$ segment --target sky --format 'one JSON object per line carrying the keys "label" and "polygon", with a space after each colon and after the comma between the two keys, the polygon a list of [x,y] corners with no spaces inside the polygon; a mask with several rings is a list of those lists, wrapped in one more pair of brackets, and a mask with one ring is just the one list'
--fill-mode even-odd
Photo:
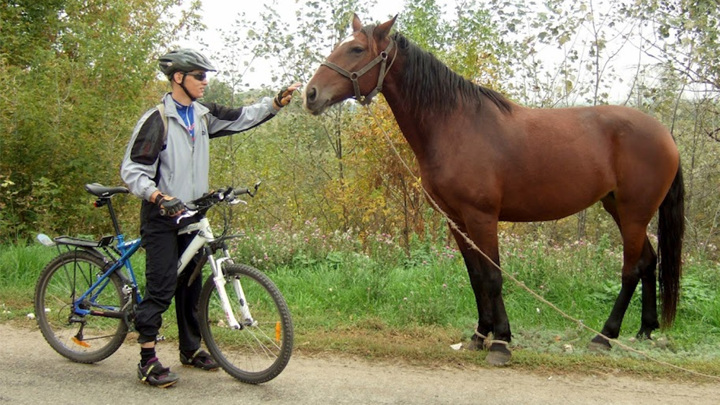
{"label": "sky", "polygon": [[[269,5],[282,16],[287,14],[289,22],[294,20],[294,12],[297,8],[297,0],[201,0],[203,20],[208,29],[201,34],[199,39],[191,38],[180,41],[178,45],[182,47],[191,47],[205,52],[209,55],[221,51],[218,47],[226,46],[220,39],[219,29],[227,29],[234,24],[239,14],[244,11],[247,15],[258,14],[263,11],[265,5]],[[256,59],[253,63],[254,72],[247,72],[243,77],[251,88],[258,88],[264,85],[270,84],[269,62],[262,59]],[[384,20],[391,16],[402,12],[404,0],[377,0],[378,5],[373,9],[372,14],[365,17],[368,21],[379,21]],[[219,69],[222,69],[222,61],[214,61]],[[204,48],[201,43],[209,44],[211,49]],[[361,19],[366,16],[359,15]]]}
{"label": "sky", "polygon": [[[220,29],[227,30],[232,27],[241,12],[245,12],[247,16],[258,14],[264,10],[266,5],[285,17],[290,25],[295,21],[294,13],[298,8],[298,0],[201,0],[203,21],[208,29],[197,38],[189,38],[181,42],[177,45],[198,49],[210,56],[228,50],[222,48],[229,46],[222,41],[219,33]],[[245,87],[256,88],[272,85],[270,67],[273,61],[262,58],[256,58],[252,63],[252,71],[245,72],[243,76]],[[401,19],[406,0],[376,0],[377,6],[373,8],[369,15],[358,15],[364,21],[384,21],[397,13]],[[437,0],[446,13],[452,12],[457,0]],[[622,98],[626,91],[626,85],[621,85],[610,92]],[[212,60],[219,70],[223,70],[223,60]],[[552,50],[545,49],[543,54],[552,55]],[[634,63],[637,55],[633,54],[630,60]],[[208,44],[210,48],[205,48],[202,44]],[[244,61],[234,61],[239,63]]]}

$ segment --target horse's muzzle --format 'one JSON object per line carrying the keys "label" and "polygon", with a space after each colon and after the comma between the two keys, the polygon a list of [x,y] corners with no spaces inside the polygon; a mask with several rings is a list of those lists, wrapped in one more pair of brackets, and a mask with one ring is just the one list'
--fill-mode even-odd
{"label": "horse's muzzle", "polygon": [[324,102],[319,99],[319,92],[315,86],[308,86],[305,90],[303,97],[303,105],[305,109],[309,112],[314,115],[320,115],[326,108],[328,103],[325,100]]}

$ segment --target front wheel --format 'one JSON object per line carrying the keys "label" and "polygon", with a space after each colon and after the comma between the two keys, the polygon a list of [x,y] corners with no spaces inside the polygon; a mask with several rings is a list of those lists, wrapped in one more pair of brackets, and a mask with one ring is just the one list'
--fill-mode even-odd
{"label": "front wheel", "polygon": [[[233,313],[242,327],[238,329],[230,328],[221,304],[221,300],[212,277],[206,281],[201,294],[199,306],[200,330],[208,349],[220,366],[229,374],[245,383],[258,384],[271,380],[280,374],[288,363],[292,353],[293,343],[293,327],[289,309],[282,295],[276,286],[265,274],[250,266],[239,264],[224,264],[224,270],[227,282],[225,286]],[[252,322],[243,318],[241,311],[241,299],[237,286],[244,294],[246,303],[252,317]]]}

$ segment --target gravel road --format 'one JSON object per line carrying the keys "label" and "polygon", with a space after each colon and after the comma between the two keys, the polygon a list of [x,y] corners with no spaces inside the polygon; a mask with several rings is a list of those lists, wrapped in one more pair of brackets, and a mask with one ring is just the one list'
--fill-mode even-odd
{"label": "gravel road", "polygon": [[161,343],[158,347],[159,357],[182,378],[173,388],[160,389],[140,384],[134,375],[139,352],[136,345],[127,343],[113,356],[95,365],[76,364],[65,359],[53,351],[36,328],[21,328],[0,323],[0,404],[209,404],[366,404],[564,404],[635,404],[720,404],[720,384],[695,384],[612,376],[543,375],[524,372],[510,368],[497,369],[475,368],[467,369],[422,367],[335,357],[309,357],[295,354],[282,374],[271,382],[256,386],[240,383],[222,371],[208,372],[181,367],[172,343]]}

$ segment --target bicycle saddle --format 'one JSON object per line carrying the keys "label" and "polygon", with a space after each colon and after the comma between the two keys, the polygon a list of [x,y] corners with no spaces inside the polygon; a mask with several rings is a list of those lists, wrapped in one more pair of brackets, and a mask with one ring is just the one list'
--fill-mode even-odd
{"label": "bicycle saddle", "polygon": [[85,189],[90,193],[98,197],[110,197],[115,194],[122,193],[129,193],[129,190],[125,187],[107,187],[102,185],[98,183],[94,183],[90,184],[86,184]]}

